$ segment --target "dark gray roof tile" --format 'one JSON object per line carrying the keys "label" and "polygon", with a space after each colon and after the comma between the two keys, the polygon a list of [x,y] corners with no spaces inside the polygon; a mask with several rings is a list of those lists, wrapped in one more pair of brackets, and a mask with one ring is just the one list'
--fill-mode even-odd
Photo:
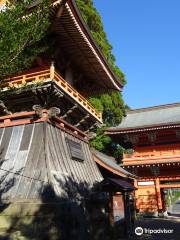
{"label": "dark gray roof tile", "polygon": [[174,103],[176,104],[171,104],[158,106],[133,110],[131,110],[127,112],[127,116],[123,118],[122,122],[117,127],[113,127],[108,130],[110,130],[134,128],[140,128],[148,126],[164,125],[180,123],[180,103]]}
{"label": "dark gray roof tile", "polygon": [[126,176],[127,177],[135,178],[137,177],[124,169],[119,165],[116,162],[114,158],[109,156],[94,149],[91,150],[91,151],[93,154],[95,156],[101,161],[105,164],[109,166],[111,168],[119,172],[119,175],[121,175],[121,174]]}

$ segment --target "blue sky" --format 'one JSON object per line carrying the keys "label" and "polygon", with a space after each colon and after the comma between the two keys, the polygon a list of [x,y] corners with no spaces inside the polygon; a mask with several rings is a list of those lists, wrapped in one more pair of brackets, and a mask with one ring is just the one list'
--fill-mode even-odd
{"label": "blue sky", "polygon": [[138,108],[169,103],[180,102],[180,0],[94,0],[95,6],[101,15],[103,20],[105,30],[109,40],[113,47],[113,52],[117,59],[117,63],[126,75],[127,84],[123,91],[124,101],[132,108]]}

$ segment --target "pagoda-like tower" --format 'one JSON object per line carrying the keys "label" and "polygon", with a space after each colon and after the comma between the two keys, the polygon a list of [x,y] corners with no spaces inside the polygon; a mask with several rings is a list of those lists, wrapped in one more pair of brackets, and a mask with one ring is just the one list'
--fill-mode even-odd
{"label": "pagoda-like tower", "polygon": [[180,187],[180,103],[171,104],[134,110],[127,111],[127,116],[123,119],[122,123],[118,126],[107,130],[107,134],[109,135],[128,150],[124,156],[122,161],[123,167],[139,176],[139,180],[134,182],[137,189],[136,194],[136,206],[139,212],[144,213],[152,213],[156,214],[159,212],[166,212],[167,208],[170,210],[170,196],[168,196],[168,190],[179,189]]}
{"label": "pagoda-like tower", "polygon": [[[122,202],[126,192],[126,203],[129,192],[135,190],[128,181],[132,182],[133,175],[122,169],[110,160],[94,158],[89,146],[90,132],[102,124],[102,114],[92,107],[88,100],[88,97],[114,90],[120,91],[123,86],[111,69],[107,61],[94,41],[79,12],[74,0],[64,1],[53,1],[50,17],[52,24],[49,37],[54,41],[55,53],[52,60],[46,53],[38,57],[30,69],[6,79],[1,83],[0,102],[0,207],[0,236],[9,239],[92,239],[91,234],[102,226],[105,232],[109,228],[105,227],[108,217],[107,209],[101,204],[108,201],[97,186],[106,176],[100,167],[109,171],[108,176],[125,179],[125,183],[122,181],[116,182],[111,181],[107,183],[115,189],[112,194],[122,190],[118,197]],[[34,1],[31,7],[36,7],[39,1]],[[102,222],[97,222],[99,214]],[[94,197],[95,193],[100,194]]]}

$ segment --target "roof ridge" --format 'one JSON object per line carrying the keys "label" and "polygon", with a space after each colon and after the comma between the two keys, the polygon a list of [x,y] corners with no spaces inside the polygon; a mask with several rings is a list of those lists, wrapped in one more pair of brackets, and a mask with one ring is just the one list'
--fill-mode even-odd
{"label": "roof ridge", "polygon": [[165,104],[154,106],[153,106],[142,108],[133,109],[127,110],[127,114],[131,114],[141,112],[147,112],[151,110],[168,109],[166,108],[180,107],[180,102],[175,103]]}

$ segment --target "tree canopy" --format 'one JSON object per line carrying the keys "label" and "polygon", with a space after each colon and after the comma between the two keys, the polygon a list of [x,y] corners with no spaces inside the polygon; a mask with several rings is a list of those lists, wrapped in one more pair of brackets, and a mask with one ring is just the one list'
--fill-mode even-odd
{"label": "tree canopy", "polygon": [[108,126],[114,126],[120,123],[122,119],[122,118],[125,114],[125,111],[126,107],[122,98],[121,93],[114,91],[110,92],[112,93],[102,94],[96,97],[90,97],[89,100],[91,103],[98,111],[103,113],[103,119],[104,123]]}
{"label": "tree canopy", "polygon": [[49,25],[48,14],[49,16],[49,4],[48,0],[44,0],[37,6],[35,11],[30,11],[29,7],[33,0],[23,0],[21,1],[16,1],[8,2],[5,7],[1,9],[0,14],[0,74],[1,80],[7,76],[17,73],[21,71],[30,67],[39,54],[45,50],[45,47],[41,41],[46,34],[46,31]]}

